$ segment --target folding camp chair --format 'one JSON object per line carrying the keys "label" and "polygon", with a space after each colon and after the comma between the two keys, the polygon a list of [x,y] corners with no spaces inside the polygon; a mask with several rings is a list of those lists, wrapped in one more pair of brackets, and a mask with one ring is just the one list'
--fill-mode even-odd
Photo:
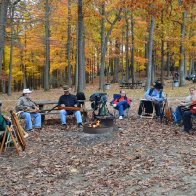
{"label": "folding camp chair", "polygon": [[153,102],[145,99],[141,99],[140,102],[140,104],[139,109],[141,113],[140,117],[143,118],[153,118],[155,114],[155,110]]}
{"label": "folding camp chair", "polygon": [[[110,103],[111,106],[113,106],[114,100],[118,99],[122,96],[119,94],[113,94],[113,99]],[[125,117],[129,117],[130,109],[130,104],[128,107],[124,109],[124,113]],[[114,107],[113,108],[113,114],[115,118],[118,118],[119,117],[119,113],[117,109]]]}

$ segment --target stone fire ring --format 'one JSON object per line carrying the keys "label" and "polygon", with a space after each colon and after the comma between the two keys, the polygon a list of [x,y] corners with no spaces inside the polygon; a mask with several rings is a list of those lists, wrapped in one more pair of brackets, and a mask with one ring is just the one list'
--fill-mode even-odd
{"label": "stone fire ring", "polygon": [[111,132],[113,131],[113,126],[109,127],[101,125],[97,127],[93,127],[95,128],[89,126],[89,124],[84,124],[83,127],[83,131],[84,133],[93,134],[101,134]]}

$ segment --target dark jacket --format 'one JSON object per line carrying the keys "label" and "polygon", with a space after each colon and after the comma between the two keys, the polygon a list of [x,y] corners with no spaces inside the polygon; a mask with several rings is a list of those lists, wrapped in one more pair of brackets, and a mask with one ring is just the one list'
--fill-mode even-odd
{"label": "dark jacket", "polygon": [[71,107],[77,104],[78,104],[78,102],[75,95],[70,94],[68,95],[63,95],[59,98],[58,105],[61,106],[59,105],[63,104],[68,107]]}

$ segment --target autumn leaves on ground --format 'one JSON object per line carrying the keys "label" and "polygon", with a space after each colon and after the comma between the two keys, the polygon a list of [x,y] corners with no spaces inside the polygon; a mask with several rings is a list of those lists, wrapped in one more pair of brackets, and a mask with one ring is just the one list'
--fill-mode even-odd
{"label": "autumn leaves on ground", "polygon": [[[111,133],[100,135],[92,135],[86,134],[76,128],[75,121],[67,120],[70,125],[67,130],[62,129],[58,122],[54,120],[46,123],[41,131],[32,133],[27,139],[27,147],[26,151],[17,156],[14,149],[10,149],[0,157],[1,172],[0,173],[0,195],[194,195],[196,191],[196,184],[195,173],[196,160],[195,135],[182,134],[180,128],[173,125],[161,124],[155,120],[137,119],[136,115],[138,106],[138,101],[144,92],[142,88],[141,90],[127,90],[127,94],[133,99],[130,117],[123,120],[117,120],[116,123],[119,129]],[[56,100],[62,93],[62,89],[56,89],[49,92],[37,91],[33,93],[34,100]],[[188,87],[171,90],[168,85],[165,92],[175,99],[186,95]],[[3,103],[3,110],[14,108],[15,101],[1,95]],[[113,93],[119,90],[114,84],[108,92],[110,100]],[[87,87],[86,95],[88,100],[89,95],[94,92],[95,87]],[[14,93],[13,100],[18,97],[20,93]],[[89,102],[86,107],[90,107]],[[58,116],[49,117],[58,118]]]}

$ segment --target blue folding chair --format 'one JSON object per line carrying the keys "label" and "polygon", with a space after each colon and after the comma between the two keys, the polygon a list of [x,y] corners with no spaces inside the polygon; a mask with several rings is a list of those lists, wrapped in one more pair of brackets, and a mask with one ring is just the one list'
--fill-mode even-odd
{"label": "blue folding chair", "polygon": [[[115,100],[120,98],[122,96],[119,94],[113,94],[113,99],[110,103],[110,104],[112,107]],[[124,109],[124,113],[125,117],[129,117],[130,107],[130,105],[129,105],[125,108]],[[113,111],[114,117],[117,118],[119,117],[119,112],[114,106],[113,108],[114,110]]]}

